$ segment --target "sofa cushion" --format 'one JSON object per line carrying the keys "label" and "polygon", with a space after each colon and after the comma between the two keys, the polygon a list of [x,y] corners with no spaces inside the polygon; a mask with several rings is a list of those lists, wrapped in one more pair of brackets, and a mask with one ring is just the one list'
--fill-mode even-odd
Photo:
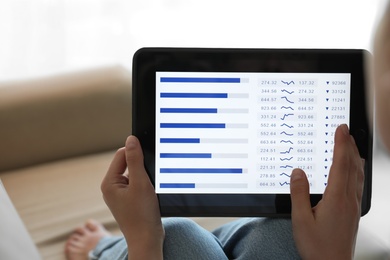
{"label": "sofa cushion", "polygon": [[131,134],[131,77],[129,72],[121,67],[114,66],[75,73],[71,73],[39,79],[6,83],[0,83],[0,172],[3,171],[74,156],[110,150],[122,145],[127,135]]}

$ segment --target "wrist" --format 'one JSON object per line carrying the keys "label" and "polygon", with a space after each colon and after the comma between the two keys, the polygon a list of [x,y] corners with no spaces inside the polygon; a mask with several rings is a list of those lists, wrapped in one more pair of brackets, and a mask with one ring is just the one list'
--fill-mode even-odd
{"label": "wrist", "polygon": [[128,252],[128,259],[163,259],[163,248],[164,236],[159,236],[155,234],[143,234],[139,235],[135,238],[129,239],[125,236],[127,242]]}
{"label": "wrist", "polygon": [[139,259],[145,259],[158,260],[163,259],[163,256],[162,249],[158,251],[154,251],[153,249],[144,248],[140,250],[128,250],[128,260]]}

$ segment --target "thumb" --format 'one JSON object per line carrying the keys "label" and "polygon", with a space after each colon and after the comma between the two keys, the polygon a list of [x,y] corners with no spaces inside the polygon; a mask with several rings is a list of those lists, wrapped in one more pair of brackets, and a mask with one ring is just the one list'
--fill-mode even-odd
{"label": "thumb", "polygon": [[129,184],[147,180],[149,181],[149,179],[145,170],[144,165],[144,159],[142,149],[138,139],[134,136],[129,136],[126,141],[125,149],[127,168],[128,168],[128,172]]}
{"label": "thumb", "polygon": [[293,221],[305,221],[313,217],[310,203],[309,184],[306,175],[304,171],[300,169],[294,169],[291,175],[290,184],[290,188],[292,208],[292,217]]}

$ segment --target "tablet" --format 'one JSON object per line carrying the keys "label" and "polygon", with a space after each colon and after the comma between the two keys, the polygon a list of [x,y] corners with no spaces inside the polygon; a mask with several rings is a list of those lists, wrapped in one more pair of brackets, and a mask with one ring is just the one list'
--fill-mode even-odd
{"label": "tablet", "polygon": [[138,137],[143,148],[146,168],[158,196],[162,216],[221,216],[226,217],[249,216],[287,216],[291,213],[290,190],[290,174],[294,168],[304,169],[309,181],[312,206],[319,202],[326,187],[330,167],[332,163],[335,130],[338,125],[346,123],[355,138],[361,157],[365,159],[365,182],[362,206],[362,216],[369,211],[371,198],[372,140],[365,89],[364,58],[369,55],[362,50],[267,49],[144,48],[137,51],[133,59],[133,134]]}

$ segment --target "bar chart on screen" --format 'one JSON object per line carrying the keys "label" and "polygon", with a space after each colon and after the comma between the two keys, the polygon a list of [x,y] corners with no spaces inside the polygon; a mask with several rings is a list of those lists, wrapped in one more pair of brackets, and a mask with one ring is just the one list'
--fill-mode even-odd
{"label": "bar chart on screen", "polygon": [[337,125],[349,122],[350,74],[276,73],[266,73],[176,72],[156,72],[156,193],[289,193],[289,179],[292,169],[300,168],[306,171],[313,192],[321,193],[326,185],[328,172],[332,159],[333,139],[334,131]]}

